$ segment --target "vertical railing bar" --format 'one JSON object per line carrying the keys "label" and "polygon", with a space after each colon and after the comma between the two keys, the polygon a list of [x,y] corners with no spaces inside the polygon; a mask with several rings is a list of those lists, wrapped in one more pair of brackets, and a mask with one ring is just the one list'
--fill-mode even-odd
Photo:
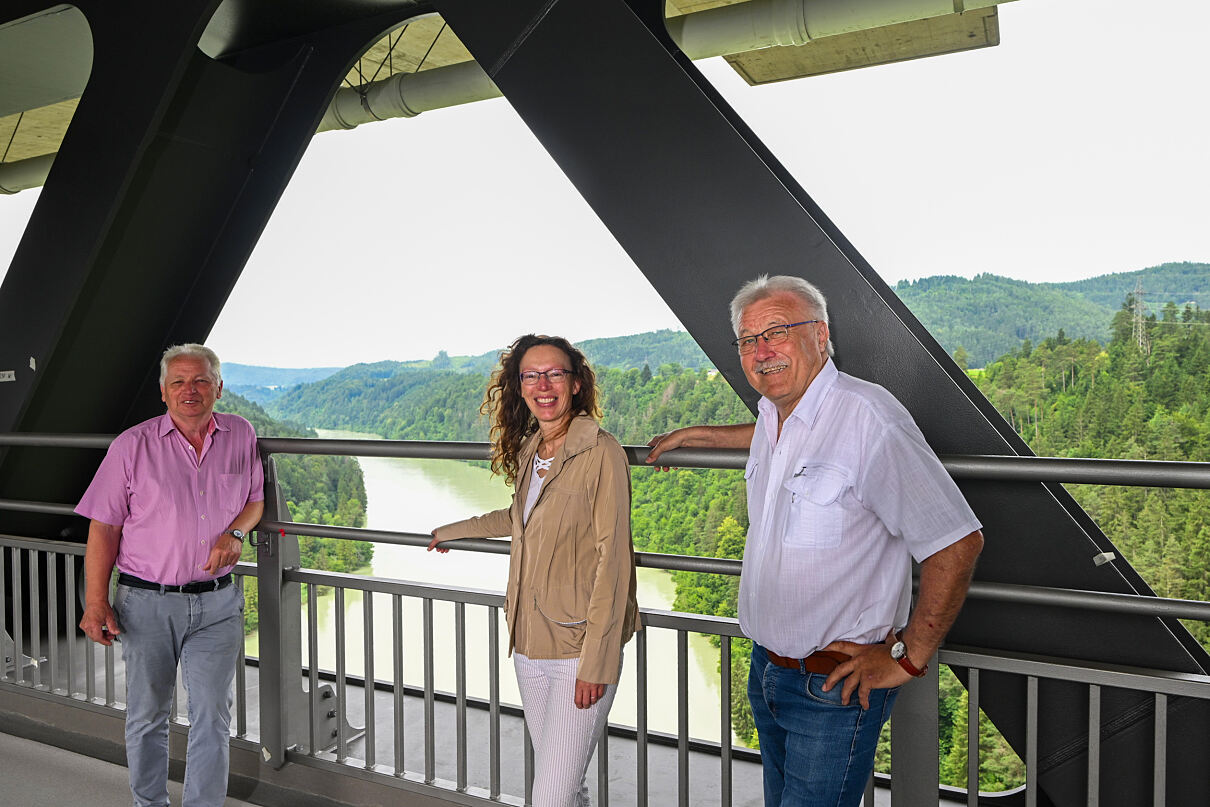
{"label": "vertical railing bar", "polygon": [[1166,801],[1167,733],[1167,696],[1162,693],[1155,693],[1154,745],[1153,803],[1153,807],[1165,807]]}
{"label": "vertical railing bar", "polygon": [[435,779],[435,719],[433,623],[433,602],[431,598],[424,598],[423,603],[424,702],[425,784],[432,784]]}
{"label": "vertical railing bar", "polygon": [[[241,739],[246,737],[247,729],[246,634],[241,630],[241,639],[237,655],[236,678],[236,736]],[[234,579],[242,600],[245,590],[246,578],[242,575],[237,575]]]}
{"label": "vertical railing bar", "polygon": [[14,680],[18,683],[24,682],[25,678],[22,662],[24,643],[24,604],[25,600],[23,576],[21,572],[21,561],[23,554],[23,549],[13,548],[11,554],[13,574],[12,588],[13,592],[13,619],[11,636],[14,642],[13,662],[14,666]]}
{"label": "vertical railing bar", "polygon": [[875,803],[875,778],[872,771],[870,776],[866,783],[863,793],[863,798],[862,807],[874,807]]}
{"label": "vertical railing bar", "polygon": [[363,591],[363,622],[364,710],[365,714],[364,721],[365,730],[364,745],[366,770],[373,770],[376,765],[376,749],[375,740],[376,728],[375,693],[373,595],[373,591]]}
{"label": "vertical railing bar", "polygon": [[403,626],[402,595],[394,594],[392,598],[393,674],[393,714],[394,776],[400,777],[404,776],[405,757],[404,752],[405,730],[404,687]]}
{"label": "vertical railing bar", "polygon": [[322,742],[318,735],[321,725],[318,719],[319,706],[318,615],[318,587],[312,583],[306,584],[307,594],[308,621],[307,625],[308,637],[308,690],[310,743],[309,756],[315,756],[326,743],[327,737]]}
{"label": "vertical railing bar", "polygon": [[[6,546],[0,546],[0,636],[8,635],[7,608],[3,606],[7,601],[7,570],[14,567],[8,561],[10,554],[10,548]],[[8,666],[8,661],[0,650],[0,681],[12,681]],[[12,657],[13,671],[16,672],[19,656],[18,647],[14,644]],[[19,572],[14,569],[14,577],[19,577]]]}
{"label": "vertical railing bar", "polygon": [[113,643],[104,647],[105,671],[105,678],[104,682],[105,694],[105,705],[111,707],[116,706],[115,657],[115,653]]}
{"label": "vertical railing bar", "polygon": [[32,676],[32,683],[35,688],[42,688],[42,682],[41,607],[41,583],[39,571],[42,565],[40,561],[41,553],[29,548],[26,552],[30,571],[30,609],[29,613],[31,629],[29,638],[33,663]]}
{"label": "vertical railing bar", "polygon": [[467,786],[467,717],[466,694],[466,638],[465,603],[460,601],[454,604],[455,614],[455,657],[456,679],[455,690],[456,712],[456,787],[459,792],[465,791]]}
{"label": "vertical railing bar", "polygon": [[968,692],[967,763],[967,807],[978,807],[979,789],[979,747],[980,725],[980,671],[976,668],[970,668],[968,675]]}
{"label": "vertical railing bar", "polygon": [[678,757],[678,804],[682,807],[689,807],[689,788],[688,721],[689,717],[688,690],[688,633],[684,630],[677,630],[678,723],[678,735],[677,739]]}
{"label": "vertical railing bar", "polygon": [[491,799],[498,800],[501,794],[500,702],[499,620],[499,608],[491,605],[488,610],[489,668],[489,791]]}
{"label": "vertical railing bar", "polygon": [[58,561],[58,554],[50,551],[46,555],[48,616],[47,635],[49,671],[49,679],[46,683],[48,692],[56,692],[56,681],[59,677],[58,662],[58,626],[59,622]]}
{"label": "vertical railing bar", "polygon": [[95,656],[96,646],[92,641],[86,637],[83,646],[85,661],[85,698],[88,703],[94,703],[96,696],[96,684],[95,680],[96,672],[96,665]]}
{"label": "vertical railing bar", "polygon": [[597,804],[602,805],[609,805],[609,797],[608,728],[608,717],[605,718],[599,735],[596,753],[597,757]]}
{"label": "vertical railing bar", "polygon": [[732,693],[731,664],[732,636],[720,636],[720,744],[721,748],[720,773],[720,793],[721,807],[731,807],[733,797],[732,754],[732,718],[730,708]]}
{"label": "vertical railing bar", "polygon": [[337,717],[336,736],[337,742],[336,761],[341,764],[347,760],[347,733],[345,729],[347,718],[347,694],[345,596],[346,589],[339,585],[335,590],[335,655],[337,683]]}
{"label": "vertical railing bar", "polygon": [[[105,706],[112,707],[116,705],[115,680],[115,650],[112,637],[111,644],[104,647],[103,655],[104,661],[104,682]],[[107,590],[105,595],[112,601],[112,595],[114,590],[113,581],[113,574],[106,583]]]}
{"label": "vertical railing bar", "polygon": [[1089,709],[1088,724],[1088,807],[1097,807],[1099,803],[1100,742],[1100,686],[1090,684],[1088,700]]}
{"label": "vertical railing bar", "polygon": [[[75,631],[78,623],[76,589],[75,581],[76,569],[74,554],[65,554],[64,559],[64,579],[65,583],[64,602],[64,615],[67,656],[67,680],[66,693],[69,698],[74,698],[77,691],[75,678],[78,665],[78,654],[77,639]],[[0,602],[4,602],[2,590],[0,588]]]}
{"label": "vertical railing bar", "polygon": [[1030,675],[1027,679],[1027,714],[1026,737],[1026,790],[1025,795],[1026,803],[1025,807],[1037,807],[1038,725],[1038,678]]}
{"label": "vertical railing bar", "polygon": [[533,785],[534,777],[534,751],[531,737],[527,722],[524,727],[524,777],[525,781],[524,788],[524,804],[528,807],[532,806]]}
{"label": "vertical railing bar", "polygon": [[636,791],[637,807],[648,807],[649,792],[648,769],[648,734],[647,643],[648,629],[636,632],[636,780]]}

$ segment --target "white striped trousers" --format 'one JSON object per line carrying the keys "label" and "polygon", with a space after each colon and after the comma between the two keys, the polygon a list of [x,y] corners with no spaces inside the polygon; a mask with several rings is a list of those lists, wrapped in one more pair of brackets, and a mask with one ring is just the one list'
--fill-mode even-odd
{"label": "white striped trousers", "polygon": [[535,757],[532,802],[534,807],[587,807],[591,804],[585,778],[588,765],[616,693],[617,685],[607,685],[604,696],[590,708],[578,709],[574,702],[575,685],[578,659],[532,659],[514,651],[514,663],[527,726],[533,743]]}

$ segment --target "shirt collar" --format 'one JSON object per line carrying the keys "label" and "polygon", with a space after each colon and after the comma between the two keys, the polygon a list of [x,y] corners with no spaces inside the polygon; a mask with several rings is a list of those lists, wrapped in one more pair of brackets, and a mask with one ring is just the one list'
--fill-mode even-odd
{"label": "shirt collar", "polygon": [[[165,412],[160,418],[158,426],[158,436],[162,437],[172,433],[176,426],[169,413]],[[213,412],[206,431],[207,436],[211,435],[216,431],[229,431],[229,427],[221,423]]]}
{"label": "shirt collar", "polygon": [[[838,369],[830,356],[809,386],[787,419],[787,421],[794,419],[801,421],[808,428],[813,425],[818,416],[827,393],[838,377]],[[776,442],[778,412],[775,403],[762,396],[758,402],[758,414],[762,415],[770,425],[771,442]]]}

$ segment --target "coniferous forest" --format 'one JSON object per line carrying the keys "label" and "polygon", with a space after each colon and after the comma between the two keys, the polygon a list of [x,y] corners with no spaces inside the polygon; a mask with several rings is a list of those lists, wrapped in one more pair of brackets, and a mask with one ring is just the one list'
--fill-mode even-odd
{"label": "coniferous forest", "polygon": [[[1062,328],[1035,343],[1028,340],[981,369],[969,371],[979,387],[1038,455],[1210,461],[1210,313],[1196,306],[1168,304],[1155,314],[1143,314],[1130,296],[1109,323],[1106,344],[1089,338],[1069,339]],[[447,366],[386,364],[352,366],[322,381],[297,387],[267,404],[272,413],[318,426],[373,432],[390,439],[487,440],[489,427],[478,411],[487,379],[482,360],[470,364],[453,359]],[[1210,498],[1204,491],[1073,485],[1071,492],[1160,596],[1210,599]],[[639,358],[659,354],[659,338],[646,333],[639,354],[620,343],[637,336],[597,341],[594,352],[607,353],[629,367],[597,366],[605,426],[625,444],[643,444],[656,434],[684,425],[751,421],[751,414],[723,379],[708,366],[693,370],[676,363],[635,366]],[[637,550],[731,558],[742,557],[747,522],[743,478],[738,471],[632,469],[633,536]],[[944,783],[965,785],[966,694],[957,680],[944,675],[940,756]],[[296,508],[315,511],[297,519],[327,523],[364,518],[364,492],[348,483],[341,494],[340,471],[310,471],[321,483]],[[738,582],[735,578],[676,572],[676,609],[734,617]],[[1023,766],[986,720],[982,732],[981,789],[998,790],[1023,782]],[[755,741],[743,686],[735,689],[732,715],[737,735]],[[732,681],[747,680],[747,646],[734,646]],[[1188,628],[1210,648],[1210,627],[1190,621]]]}

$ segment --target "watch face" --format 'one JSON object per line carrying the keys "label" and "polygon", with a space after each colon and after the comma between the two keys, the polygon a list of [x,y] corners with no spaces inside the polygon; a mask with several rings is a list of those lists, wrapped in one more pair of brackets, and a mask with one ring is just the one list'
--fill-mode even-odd
{"label": "watch face", "polygon": [[241,540],[245,537],[245,533],[238,529],[233,529],[229,532],[236,538]]}
{"label": "watch face", "polygon": [[890,653],[892,658],[898,661],[906,656],[906,645],[901,641],[897,641],[892,647]]}

